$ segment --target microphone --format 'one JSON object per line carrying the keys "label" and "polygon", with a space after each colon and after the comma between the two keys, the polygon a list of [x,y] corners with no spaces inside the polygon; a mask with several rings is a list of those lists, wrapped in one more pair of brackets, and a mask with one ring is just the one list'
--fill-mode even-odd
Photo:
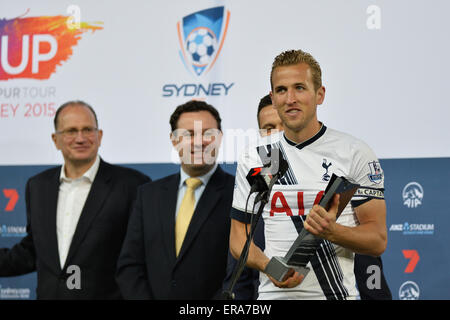
{"label": "microphone", "polygon": [[[276,156],[268,158],[262,156],[261,158],[266,160],[264,166],[262,167],[251,168],[246,177],[251,187],[247,200],[253,192],[258,192],[254,202],[255,204],[261,202],[260,206],[254,220],[253,219],[253,213],[251,216],[250,227],[250,234],[247,234],[247,240],[243,248],[231,278],[231,283],[229,289],[223,292],[223,298],[229,300],[234,299],[233,289],[246,264],[251,241],[253,237],[255,228],[258,221],[262,214],[263,209],[268,202],[271,190],[276,182],[285,174],[289,167],[287,162],[278,148],[272,148],[270,154]],[[276,170],[275,174],[271,174]]]}
{"label": "microphone", "polygon": [[289,167],[287,160],[284,158],[282,154],[278,148],[275,148],[274,151],[278,152],[278,157],[274,158],[272,162],[273,162],[272,166],[276,166],[274,167],[278,169],[275,175],[273,176],[268,185],[270,192],[273,186],[278,180],[284,176],[287,171]]}
{"label": "microphone", "polygon": [[250,193],[251,194],[255,192],[263,192],[267,190],[268,190],[268,186],[267,182],[264,177],[261,173],[264,167],[256,167],[251,169],[250,169],[246,177],[246,178],[250,185],[251,186]]}
{"label": "microphone", "polygon": [[[269,196],[274,184],[285,174],[289,167],[287,162],[278,148],[273,148],[270,153],[277,156],[269,158],[266,158],[266,160],[271,160],[261,167],[251,168],[248,173],[246,177],[251,187],[250,194],[256,192],[260,193],[259,194],[254,202],[260,202],[264,196],[268,201],[268,196]],[[272,173],[276,170],[275,174]]]}

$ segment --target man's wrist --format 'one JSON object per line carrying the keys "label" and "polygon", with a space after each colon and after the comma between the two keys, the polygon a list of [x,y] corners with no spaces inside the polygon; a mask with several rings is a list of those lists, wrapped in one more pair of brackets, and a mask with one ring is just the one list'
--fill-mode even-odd
{"label": "man's wrist", "polygon": [[326,240],[327,240],[333,243],[337,243],[335,242],[339,240],[338,239],[339,233],[343,231],[341,230],[342,225],[335,223],[333,228],[331,232],[327,235]]}
{"label": "man's wrist", "polygon": [[261,260],[261,263],[258,264],[258,267],[259,271],[264,272],[266,268],[266,267],[270,261],[270,259],[268,257],[264,256],[264,259]]}

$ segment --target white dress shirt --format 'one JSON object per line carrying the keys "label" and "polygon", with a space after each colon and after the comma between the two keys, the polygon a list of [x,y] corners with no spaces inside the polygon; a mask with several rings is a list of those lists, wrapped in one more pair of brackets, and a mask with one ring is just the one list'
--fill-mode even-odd
{"label": "white dress shirt", "polygon": [[94,163],[82,176],[76,179],[71,179],[65,176],[65,165],[62,166],[60,176],[60,182],[57,209],[57,235],[59,255],[61,268],[63,268],[65,263],[75,230],[83,208],[100,164],[100,159],[98,155]]}
{"label": "white dress shirt", "polygon": [[[207,184],[209,180],[215,171],[216,171],[218,164],[216,163],[212,169],[209,172],[202,176],[196,177],[197,178],[201,180],[202,184],[198,187],[195,190],[194,194],[195,198],[195,202],[194,209],[195,210],[197,203],[206,187]],[[181,205],[182,200],[187,189],[187,186],[185,182],[190,177],[180,166],[180,182],[178,192],[176,211],[176,215],[175,218],[177,217],[179,209]]]}

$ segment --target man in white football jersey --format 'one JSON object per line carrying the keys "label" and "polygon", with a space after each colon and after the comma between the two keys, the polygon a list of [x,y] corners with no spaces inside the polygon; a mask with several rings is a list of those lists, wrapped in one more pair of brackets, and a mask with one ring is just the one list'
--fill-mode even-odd
{"label": "man in white football jersey", "polygon": [[[247,265],[261,271],[259,293],[259,299],[354,299],[357,295],[353,265],[355,252],[379,257],[384,251],[387,243],[386,218],[386,208],[383,195],[384,187],[384,176],[378,160],[370,148],[363,142],[347,134],[328,128],[317,119],[317,106],[323,103],[326,89],[322,84],[320,66],[311,55],[300,50],[290,50],[277,56],[272,66],[271,77],[271,98],[283,123],[284,132],[272,135],[255,146],[248,148],[239,159],[234,192],[230,238],[230,249],[234,257],[238,258],[246,240],[246,231],[249,225],[254,196],[247,203],[250,187],[246,177],[251,168],[263,166],[263,155],[268,156],[273,147],[278,148],[289,165],[287,172],[274,186],[263,212],[266,246],[264,252],[251,243]],[[271,257],[285,255],[303,227],[323,240],[308,265],[313,270],[304,278],[295,272],[284,281],[279,282],[263,273]],[[335,196],[328,211],[317,205],[333,173],[362,186],[338,218],[336,219],[339,197]]]}

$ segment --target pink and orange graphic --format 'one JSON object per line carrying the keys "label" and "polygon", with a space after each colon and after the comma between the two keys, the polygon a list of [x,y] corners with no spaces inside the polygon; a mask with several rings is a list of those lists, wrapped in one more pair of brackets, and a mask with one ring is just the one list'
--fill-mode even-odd
{"label": "pink and orange graphic", "polygon": [[0,18],[0,80],[7,80],[17,78],[42,79],[47,79],[56,71],[56,66],[61,65],[63,61],[67,61],[73,53],[73,47],[77,45],[81,35],[89,30],[93,32],[104,28],[99,26],[100,22],[95,22],[96,25],[83,22],[80,23],[78,28],[73,28],[68,22],[69,16],[49,16],[17,18],[8,20]]}

